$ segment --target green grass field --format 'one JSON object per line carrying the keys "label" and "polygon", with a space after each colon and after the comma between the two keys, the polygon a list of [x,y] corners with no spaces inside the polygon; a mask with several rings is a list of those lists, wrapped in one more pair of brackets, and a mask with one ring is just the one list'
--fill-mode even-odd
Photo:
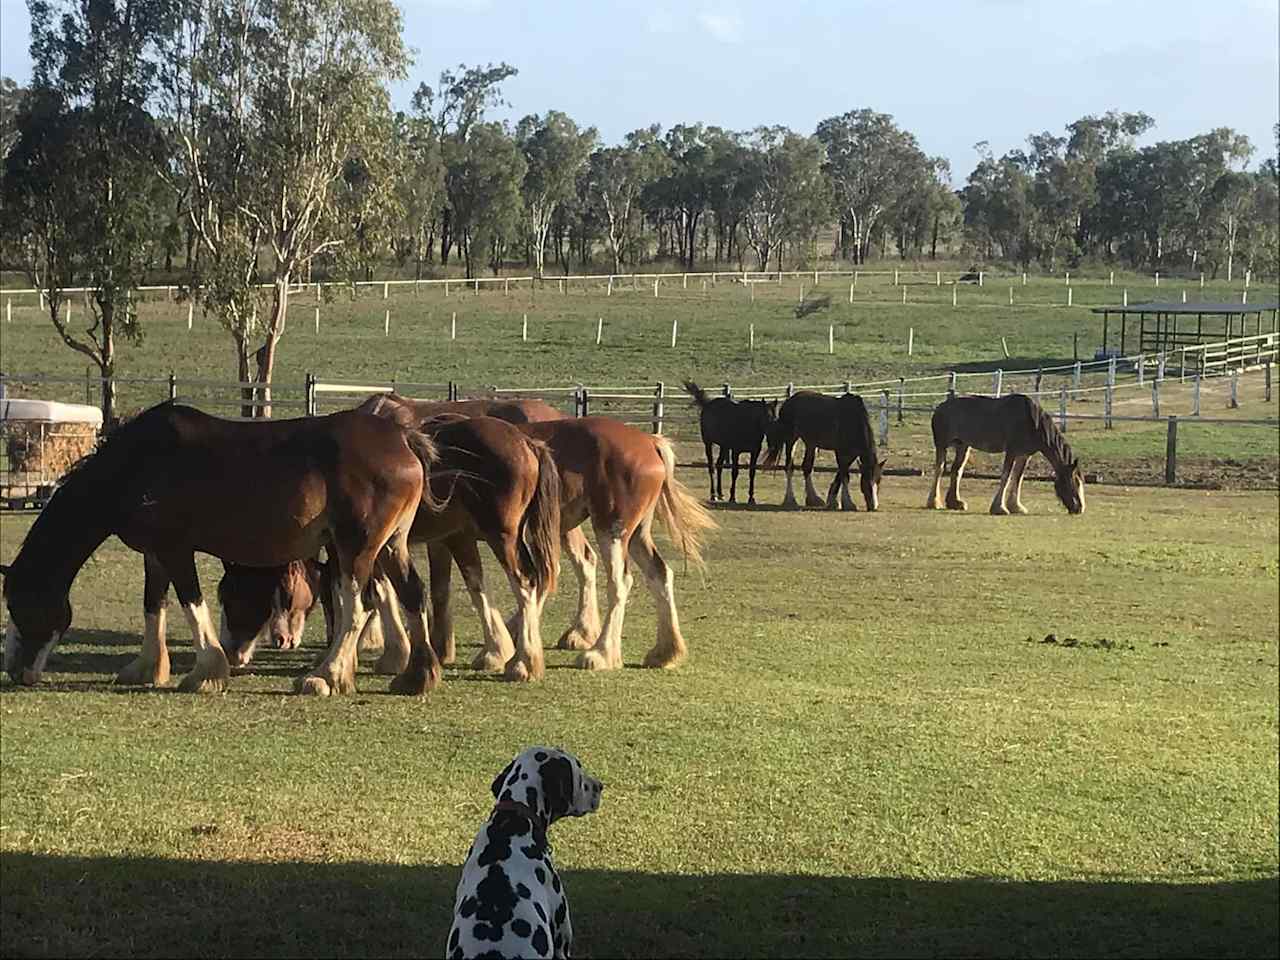
{"label": "green grass field", "polygon": [[[1028,518],[992,518],[983,511],[994,482],[966,480],[972,514],[926,512],[927,477],[887,477],[879,513],[781,512],[779,475],[762,477],[759,510],[717,509],[706,574],[681,573],[676,592],[691,660],[671,673],[633,669],[654,638],[654,605],[636,589],[625,627],[626,670],[605,676],[570,670],[572,655],[549,650],[546,682],[519,688],[455,668],[425,701],[387,696],[387,680],[362,671],[356,697],[316,701],[291,696],[292,679],[319,650],[320,618],[299,653],[268,652],[220,698],[114,688],[110,681],[140,644],[142,561],[114,539],[100,548],[72,588],[75,623],[40,689],[0,688],[0,955],[439,955],[445,947],[459,865],[491,805],[490,779],[524,745],[551,742],[576,752],[607,787],[599,814],[552,829],[582,956],[1275,956],[1279,949],[1280,562],[1275,428],[1185,423],[1179,438],[1183,479],[1216,489],[1150,488],[1163,471],[1163,424],[1072,424],[1069,437],[1087,467],[1113,482],[1091,486],[1085,515],[1069,518],[1045,483],[1027,484]],[[311,297],[302,298],[281,347],[279,382],[299,383],[307,370],[329,379],[643,388],[692,376],[710,386],[824,383],[975,370],[970,389],[986,389],[990,369],[1071,360],[1073,332],[1091,358],[1098,322],[1081,308],[1002,306],[1009,284],[962,288],[953,312],[948,287],[910,286],[905,309],[891,284],[862,278],[850,307],[847,281],[818,287],[832,302],[798,319],[794,284],[748,297],[740,284],[702,291],[536,293],[366,297],[324,305],[317,339]],[[230,337],[200,322],[187,334],[184,306],[146,303],[147,342],[122,352],[121,376],[231,379]],[[14,323],[1,326],[4,371],[83,376],[83,365],[31,308],[14,306]],[[929,464],[927,413],[911,411],[890,426],[891,467]],[[1277,417],[1254,373],[1231,411],[1220,383],[1204,387],[1204,416]],[[0,514],[0,563],[12,561],[32,517]],[[685,462],[701,455],[683,401],[667,399]],[[568,569],[542,631],[558,637],[576,592]],[[458,617],[460,663],[479,645],[478,622],[468,610]],[[177,674],[192,663],[182,617],[169,617]],[[1189,387],[1166,382],[1164,413],[1189,411]],[[164,385],[124,387],[125,405],[156,401]],[[1130,391],[1115,413],[1151,406],[1149,394]],[[683,468],[683,481],[705,496],[706,470]],[[1028,286],[1046,304],[1062,287],[1042,279]],[[205,558],[201,578],[211,596],[220,569]],[[836,356],[826,355],[827,325],[837,324]],[[604,346],[594,346],[596,316],[605,317]],[[64,385],[61,397],[83,400],[83,385]],[[519,341],[521,314],[529,313],[530,343]],[[1100,285],[1075,303],[1109,300]],[[641,420],[644,402],[617,409]],[[456,309],[459,340],[446,339]]]}

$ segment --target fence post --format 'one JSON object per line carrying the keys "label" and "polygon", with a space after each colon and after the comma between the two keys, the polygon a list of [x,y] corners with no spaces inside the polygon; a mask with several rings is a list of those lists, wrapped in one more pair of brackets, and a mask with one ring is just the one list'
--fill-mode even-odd
{"label": "fence post", "polygon": [[897,400],[897,419],[900,424],[904,419],[904,402],[905,380],[903,377],[899,377]]}
{"label": "fence post", "polygon": [[754,325],[752,322],[749,326],[749,351],[753,353],[754,351]]}
{"label": "fence post", "polygon": [[834,354],[834,325],[829,325],[829,335],[828,350],[829,354]]}
{"label": "fence post", "polygon": [[795,391],[794,384],[790,381],[786,386],[786,397],[789,398],[793,395]]}
{"label": "fence post", "polygon": [[1081,386],[1081,381],[1082,365],[1080,361],[1076,361],[1074,365],[1073,378],[1073,398],[1078,398]]}
{"label": "fence post", "polygon": [[722,396],[728,398],[732,398],[732,394],[731,385],[726,382],[722,384]]}
{"label": "fence post", "polygon": [[1176,464],[1177,430],[1178,419],[1176,415],[1168,417],[1165,474],[1165,484],[1170,485],[1176,483]]}
{"label": "fence post", "polygon": [[309,371],[305,373],[304,382],[304,414],[307,416],[315,416],[315,379],[314,374]]}
{"label": "fence post", "polygon": [[978,284],[980,288],[984,285],[984,271],[979,271],[978,276]]}
{"label": "fence post", "polygon": [[602,336],[603,322],[602,317],[598,317],[598,321],[596,339],[596,345],[599,346],[602,341]]}
{"label": "fence post", "polygon": [[846,379],[844,382],[844,393],[847,395],[853,393],[853,385],[851,380]]}
{"label": "fence post", "polygon": [[953,284],[952,289],[952,305],[954,309],[957,305],[957,286]]}
{"label": "fence post", "polygon": [[1108,430],[1113,428],[1112,418],[1113,406],[1113,393],[1114,385],[1109,379],[1105,386],[1104,395],[1104,428]]}
{"label": "fence post", "polygon": [[1240,371],[1238,367],[1231,371],[1230,394],[1230,401],[1229,405],[1231,409],[1239,409],[1239,404],[1238,397],[1239,375]]}
{"label": "fence post", "polygon": [[1161,381],[1165,380],[1166,355],[1163,351],[1158,355],[1157,380]]}
{"label": "fence post", "polygon": [[894,286],[899,286],[899,273],[898,269],[894,269]]}
{"label": "fence post", "polygon": [[384,301],[388,299],[389,288],[389,284],[386,282],[384,282],[383,297]]}
{"label": "fence post", "polygon": [[1038,396],[1041,391],[1043,376],[1043,368],[1038,366],[1035,379],[1034,393]]}
{"label": "fence post", "polygon": [[996,398],[1000,398],[1002,391],[1002,385],[1003,373],[1002,369],[997,369],[993,375],[993,393]]}
{"label": "fence post", "polygon": [[908,356],[912,356],[913,354],[914,328],[909,326],[908,345]]}
{"label": "fence post", "polygon": [[889,393],[887,389],[881,391],[880,418],[880,432],[879,445],[887,445],[889,432]]}
{"label": "fence post", "polygon": [[1160,380],[1152,380],[1152,400],[1153,418],[1160,418],[1159,397]]}
{"label": "fence post", "polygon": [[1272,364],[1269,360],[1264,367],[1264,397],[1265,401],[1270,402],[1272,397]]}
{"label": "fence post", "polygon": [[1198,373],[1195,377],[1193,387],[1193,405],[1192,416],[1200,416],[1200,399],[1201,377]]}
{"label": "fence post", "polygon": [[954,370],[949,372],[948,396],[952,398],[956,396],[957,382],[957,374]]}
{"label": "fence post", "polygon": [[677,340],[678,322],[678,318],[673,318],[672,322],[671,341],[671,346],[674,350]]}
{"label": "fence post", "polygon": [[193,327],[193,301],[189,301],[188,306],[187,329],[191,331]]}
{"label": "fence post", "polygon": [[664,385],[662,381],[658,381],[656,385],[654,402],[653,407],[653,428],[652,432],[656,434],[662,434],[664,414]]}
{"label": "fence post", "polygon": [[177,388],[176,373],[170,372],[168,379],[168,397],[171,402],[177,399]]}

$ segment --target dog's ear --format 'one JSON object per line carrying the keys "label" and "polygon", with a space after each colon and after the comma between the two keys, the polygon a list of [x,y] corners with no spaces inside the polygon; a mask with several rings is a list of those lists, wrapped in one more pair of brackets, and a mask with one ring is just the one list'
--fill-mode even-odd
{"label": "dog's ear", "polygon": [[574,796],[574,774],[572,766],[567,758],[560,756],[548,760],[541,765],[540,772],[543,796],[547,806],[547,817],[549,821],[568,814],[572,807]]}
{"label": "dog's ear", "polygon": [[491,786],[491,790],[495,798],[498,799],[501,790],[516,761],[512,760],[496,777]]}

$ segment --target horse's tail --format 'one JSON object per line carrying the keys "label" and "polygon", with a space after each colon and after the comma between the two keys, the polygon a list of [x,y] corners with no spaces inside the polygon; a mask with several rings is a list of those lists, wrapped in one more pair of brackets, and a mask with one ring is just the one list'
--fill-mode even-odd
{"label": "horse's tail", "polygon": [[704,390],[694,382],[690,380],[684,380],[684,390],[689,393],[699,409],[705,408],[709,400]]}
{"label": "horse's tail", "polygon": [[439,455],[436,445],[432,439],[422,432],[412,429],[405,429],[405,440],[407,445],[419,461],[422,467],[424,480],[421,503],[433,512],[440,512],[449,500],[440,501],[432,494],[430,479],[432,465],[439,461]]}
{"label": "horse's tail", "polygon": [[554,590],[559,572],[559,554],[561,515],[561,487],[559,474],[548,446],[544,442],[525,438],[537,458],[538,477],[534,492],[521,519],[518,540],[522,563],[539,593],[545,595]]}
{"label": "horse's tail", "polygon": [[793,443],[795,438],[794,416],[785,401],[772,428],[766,431],[768,446],[761,464],[766,467],[771,467],[775,465],[783,450]]}
{"label": "horse's tail", "polygon": [[675,454],[671,441],[664,437],[654,436],[655,446],[663,461],[666,476],[656,507],[657,516],[665,525],[672,540],[686,558],[701,570],[705,568],[702,552],[704,532],[718,528],[710,514],[675,476]]}

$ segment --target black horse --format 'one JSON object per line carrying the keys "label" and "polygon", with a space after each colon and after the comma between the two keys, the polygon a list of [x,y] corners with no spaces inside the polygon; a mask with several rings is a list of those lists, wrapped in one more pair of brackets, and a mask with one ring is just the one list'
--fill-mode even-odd
{"label": "black horse", "polygon": [[[722,473],[726,462],[732,462],[730,502],[736,502],[736,484],[740,468],[739,457],[744,452],[749,455],[749,504],[755,504],[754,485],[758,457],[764,440],[776,417],[777,401],[752,400],[736,401],[728,397],[708,398],[705,392],[693,381],[685,381],[684,386],[700,410],[700,430],[705,449],[710,480],[710,501],[723,500]],[[719,456],[713,468],[712,460],[712,446],[719,446]]]}
{"label": "black horse", "polygon": [[[868,512],[878,509],[878,491],[885,463],[879,456],[875,435],[865,403],[859,395],[828,396],[810,391],[799,391],[785,401],[769,436],[769,448],[764,460],[765,466],[772,466],[781,454],[785,453],[786,489],[783,506],[798,507],[793,488],[793,448],[798,439],[805,442],[806,452],[802,466],[806,490],[806,506],[824,506],[835,510],[839,490],[841,509],[857,510],[849,493],[850,469],[854,458],[861,461],[860,483]],[[813,484],[812,473],[816,452],[820,449],[831,449],[836,453],[837,470],[824,502]]]}

